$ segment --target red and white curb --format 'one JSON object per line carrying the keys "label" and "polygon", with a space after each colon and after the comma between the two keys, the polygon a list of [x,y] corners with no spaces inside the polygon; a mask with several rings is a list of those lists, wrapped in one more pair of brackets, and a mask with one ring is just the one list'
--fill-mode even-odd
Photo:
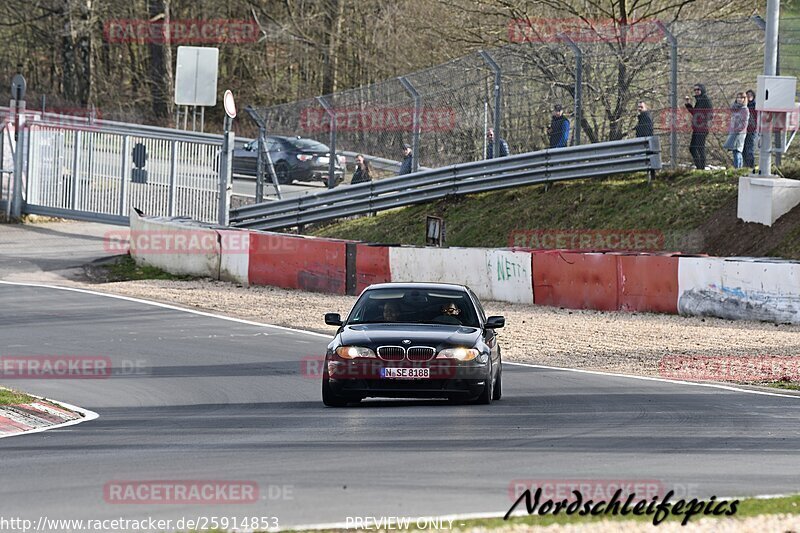
{"label": "red and white curb", "polygon": [[50,400],[40,399],[31,403],[0,406],[0,438],[36,433],[44,431],[73,425],[98,418],[98,414],[91,411],[67,404]]}

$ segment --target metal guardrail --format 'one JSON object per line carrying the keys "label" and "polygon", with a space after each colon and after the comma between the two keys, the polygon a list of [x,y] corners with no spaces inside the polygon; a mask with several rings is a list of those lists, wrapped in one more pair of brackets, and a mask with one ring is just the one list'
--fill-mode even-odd
{"label": "metal guardrail", "polygon": [[656,170],[661,168],[660,148],[657,137],[648,137],[524,153],[503,158],[459,164],[322,192],[289,199],[240,207],[231,211],[231,225],[244,228],[263,229],[281,229],[436,200],[449,195],[458,195],[498,190],[534,184]]}

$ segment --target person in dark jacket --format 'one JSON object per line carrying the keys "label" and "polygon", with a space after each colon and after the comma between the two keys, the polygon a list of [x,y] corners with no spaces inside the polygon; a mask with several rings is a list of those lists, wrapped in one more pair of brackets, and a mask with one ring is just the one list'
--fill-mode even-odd
{"label": "person in dark jacket", "polygon": [[557,103],[554,107],[550,125],[547,131],[549,138],[549,144],[550,148],[557,148],[566,147],[568,143],[570,128],[569,120],[564,116],[562,106]]}
{"label": "person in dark jacket", "polygon": [[[494,146],[495,136],[493,128],[489,128],[486,135],[487,141],[487,159],[494,159]],[[505,157],[509,155],[509,147],[507,143],[503,138],[499,138],[499,157]]]}
{"label": "person in dark jacket", "polygon": [[404,157],[397,175],[401,175],[408,174],[412,172],[412,165],[413,155],[411,146],[405,143],[404,148]]}
{"label": "person in dark jacket", "polygon": [[637,105],[637,123],[635,129],[636,137],[649,137],[654,135],[653,122],[651,115],[647,108],[646,102],[640,101]]}
{"label": "person in dark jacket", "polygon": [[749,116],[743,154],[744,166],[752,169],[755,173],[755,158],[754,154],[756,141],[757,132],[758,116],[757,117],[755,94],[753,90],[746,90],[747,101],[747,105]]}
{"label": "person in dark jacket", "polygon": [[693,88],[695,100],[695,105],[691,104],[689,95],[685,97],[685,107],[692,116],[692,135],[690,143],[690,151],[695,165],[697,169],[701,170],[705,169],[706,163],[705,143],[709,131],[709,127],[713,119],[713,113],[711,100],[707,96],[704,84],[696,84]]}
{"label": "person in dark jacket", "polygon": [[362,154],[358,154],[355,159],[356,163],[356,169],[351,179],[351,184],[356,184],[370,181],[372,180],[371,171],[371,167]]}

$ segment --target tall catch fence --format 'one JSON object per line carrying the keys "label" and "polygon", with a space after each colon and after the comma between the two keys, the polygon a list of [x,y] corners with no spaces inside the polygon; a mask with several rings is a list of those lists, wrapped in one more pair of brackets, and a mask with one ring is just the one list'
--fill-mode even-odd
{"label": "tall catch fence", "polygon": [[[561,105],[570,122],[569,146],[635,137],[638,101],[644,101],[650,109],[656,136],[660,137],[664,166],[690,165],[691,118],[683,105],[694,84],[704,83],[715,110],[715,122],[707,140],[708,165],[730,166],[730,153],[721,148],[727,134],[728,112],[736,92],[755,88],[757,75],[763,71],[764,27],[762,19],[756,17],[728,20],[692,20],[663,24],[656,20],[640,20],[628,26],[598,22],[591,27],[576,19],[510,21],[508,37],[511,44],[495,49],[476,52],[447,63],[375,84],[312,99],[254,109],[265,122],[267,134],[309,137],[334,146],[336,151],[401,161],[404,143],[413,147],[416,165],[432,168],[485,158],[488,149],[487,128],[496,128],[513,154],[549,148],[548,128],[555,103]],[[782,64],[790,65],[781,74],[796,75],[800,63],[790,53],[800,41],[800,19],[781,19]]]}

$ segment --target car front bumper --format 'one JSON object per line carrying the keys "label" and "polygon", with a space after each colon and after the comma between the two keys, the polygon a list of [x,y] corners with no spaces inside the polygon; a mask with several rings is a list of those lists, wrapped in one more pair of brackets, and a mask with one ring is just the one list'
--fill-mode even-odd
{"label": "car front bumper", "polygon": [[[339,395],[349,397],[383,397],[468,398],[477,396],[482,392],[489,377],[489,363],[467,362],[458,362],[447,360],[434,360],[422,363],[396,362],[377,360],[330,360],[326,360],[328,382],[333,392]],[[390,367],[415,368],[428,368],[431,376],[425,379],[402,379],[382,377],[380,369]]]}

